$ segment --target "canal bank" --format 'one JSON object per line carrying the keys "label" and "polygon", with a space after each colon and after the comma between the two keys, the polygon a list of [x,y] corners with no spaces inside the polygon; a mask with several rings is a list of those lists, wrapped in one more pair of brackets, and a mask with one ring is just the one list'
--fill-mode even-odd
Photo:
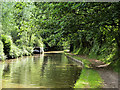
{"label": "canal bank", "polygon": [[119,87],[118,83],[119,85],[119,82],[118,73],[113,71],[112,68],[108,66],[108,65],[101,62],[97,60],[93,59],[89,59],[85,56],[76,55],[69,53],[65,53],[67,57],[68,57],[75,61],[77,59],[78,61],[82,61],[84,65],[84,69],[83,67],[82,72],[79,79],[77,81],[74,88],[107,88],[118,89]]}

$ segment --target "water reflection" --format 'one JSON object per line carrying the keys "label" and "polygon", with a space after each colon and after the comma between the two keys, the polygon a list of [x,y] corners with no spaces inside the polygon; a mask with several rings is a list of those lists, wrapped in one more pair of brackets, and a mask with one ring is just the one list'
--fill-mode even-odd
{"label": "water reflection", "polygon": [[41,72],[42,72],[41,76],[43,76],[45,71],[45,68],[48,62],[48,57],[45,56],[43,62]]}
{"label": "water reflection", "polygon": [[4,67],[3,72],[3,76],[4,78],[8,76],[9,76],[10,70],[10,65],[8,64],[7,63]]}
{"label": "water reflection", "polygon": [[23,57],[9,63],[6,62],[4,65],[3,74],[2,73],[3,83],[3,88],[18,88],[23,87],[21,88],[28,87],[35,87],[52,88],[68,88],[73,87],[75,82],[78,78],[80,74],[81,70],[81,68],[76,65],[76,64],[69,60],[63,55],[65,54],[61,54],[47,53],[49,54],[42,55],[38,55],[26,57],[25,58]]}

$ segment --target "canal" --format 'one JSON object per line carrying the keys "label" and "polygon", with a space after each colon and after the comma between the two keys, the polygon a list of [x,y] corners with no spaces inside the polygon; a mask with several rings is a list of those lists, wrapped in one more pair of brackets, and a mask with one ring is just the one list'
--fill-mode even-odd
{"label": "canal", "polygon": [[0,63],[0,66],[2,66],[1,73],[2,77],[2,88],[73,88],[76,81],[79,77],[81,72],[81,66],[78,65],[74,62],[70,60],[68,60],[64,54],[65,53],[46,53],[44,54],[37,54],[33,56],[27,56],[15,59],[5,61]]}

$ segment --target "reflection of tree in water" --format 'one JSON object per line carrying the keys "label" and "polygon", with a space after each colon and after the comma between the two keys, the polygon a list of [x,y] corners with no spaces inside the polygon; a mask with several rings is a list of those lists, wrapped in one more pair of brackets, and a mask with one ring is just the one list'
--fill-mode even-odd
{"label": "reflection of tree in water", "polygon": [[[35,57],[31,58],[31,57],[24,60],[19,61],[19,60],[16,62],[6,66],[6,70],[4,67],[4,72],[3,76],[5,76],[5,73],[8,72],[11,76],[8,78],[11,79],[11,83],[26,84],[35,84],[40,86],[53,87],[73,87],[73,86],[75,82],[78,78],[80,74],[81,70],[76,66],[78,65],[74,65],[74,63],[66,58],[65,57],[63,54],[48,54],[43,57],[45,58],[41,57]],[[10,73],[11,71],[11,75]]]}
{"label": "reflection of tree in water", "polygon": [[20,78],[25,76],[22,76],[23,71],[25,70],[25,66],[23,65],[22,64],[20,61],[18,62],[14,62],[16,63],[12,64],[11,70],[12,74],[11,75],[12,79],[11,82],[13,83],[17,83],[21,84],[22,82],[22,78]]}
{"label": "reflection of tree in water", "polygon": [[73,65],[74,62],[72,60],[68,60],[68,63],[69,65]]}
{"label": "reflection of tree in water", "polygon": [[68,59],[68,66],[69,68],[67,69],[71,69],[67,71],[71,71],[71,70],[73,71],[69,73],[71,74],[68,75],[73,75],[69,77],[75,77],[70,79],[72,80],[70,81],[73,81],[73,85],[79,77],[81,73],[82,68],[81,67],[79,71],[76,63],[78,62],[75,62],[70,59]]}
{"label": "reflection of tree in water", "polygon": [[47,64],[48,60],[51,62],[49,63],[53,65],[54,64],[59,65],[61,62],[61,54],[57,55],[53,53],[54,54],[48,54],[48,56],[44,56],[44,58],[42,66],[42,72],[44,72],[45,67]]}
{"label": "reflection of tree in water", "polygon": [[33,58],[35,64],[36,64],[40,57],[38,56],[34,56],[34,60]]}
{"label": "reflection of tree in water", "polygon": [[52,53],[48,55],[50,59],[50,63],[52,64],[59,65],[61,64],[62,56],[62,54],[58,53],[59,54],[53,53]]}
{"label": "reflection of tree in water", "polygon": [[8,63],[6,66],[5,64],[3,71],[3,76],[2,74],[3,78],[4,78],[10,74],[10,65]]}
{"label": "reflection of tree in water", "polygon": [[49,57],[49,62],[50,64],[48,68],[50,69],[46,71],[45,75],[47,78],[47,83],[49,86],[58,87],[73,87],[73,86],[75,82],[79,77],[81,71],[80,68],[78,68],[76,64],[75,66],[73,62],[68,60],[67,62],[65,58],[64,57],[66,56],[59,54],[50,54],[48,55]]}
{"label": "reflection of tree in water", "polygon": [[41,76],[45,75],[44,74],[45,67],[47,64],[48,60],[48,56],[45,56],[43,62],[41,70]]}

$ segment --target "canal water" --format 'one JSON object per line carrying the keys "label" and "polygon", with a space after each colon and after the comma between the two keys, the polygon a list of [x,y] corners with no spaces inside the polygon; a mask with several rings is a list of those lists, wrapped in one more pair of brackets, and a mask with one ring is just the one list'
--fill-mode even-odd
{"label": "canal water", "polygon": [[77,65],[76,63],[72,61],[67,59],[65,55],[62,53],[47,53],[43,54],[37,54],[33,56],[29,56],[23,57],[16,59],[9,60],[0,63],[0,66],[2,66],[1,72],[2,78],[2,88],[70,88],[74,87],[74,85],[76,81],[79,77],[81,72],[81,66]]}

